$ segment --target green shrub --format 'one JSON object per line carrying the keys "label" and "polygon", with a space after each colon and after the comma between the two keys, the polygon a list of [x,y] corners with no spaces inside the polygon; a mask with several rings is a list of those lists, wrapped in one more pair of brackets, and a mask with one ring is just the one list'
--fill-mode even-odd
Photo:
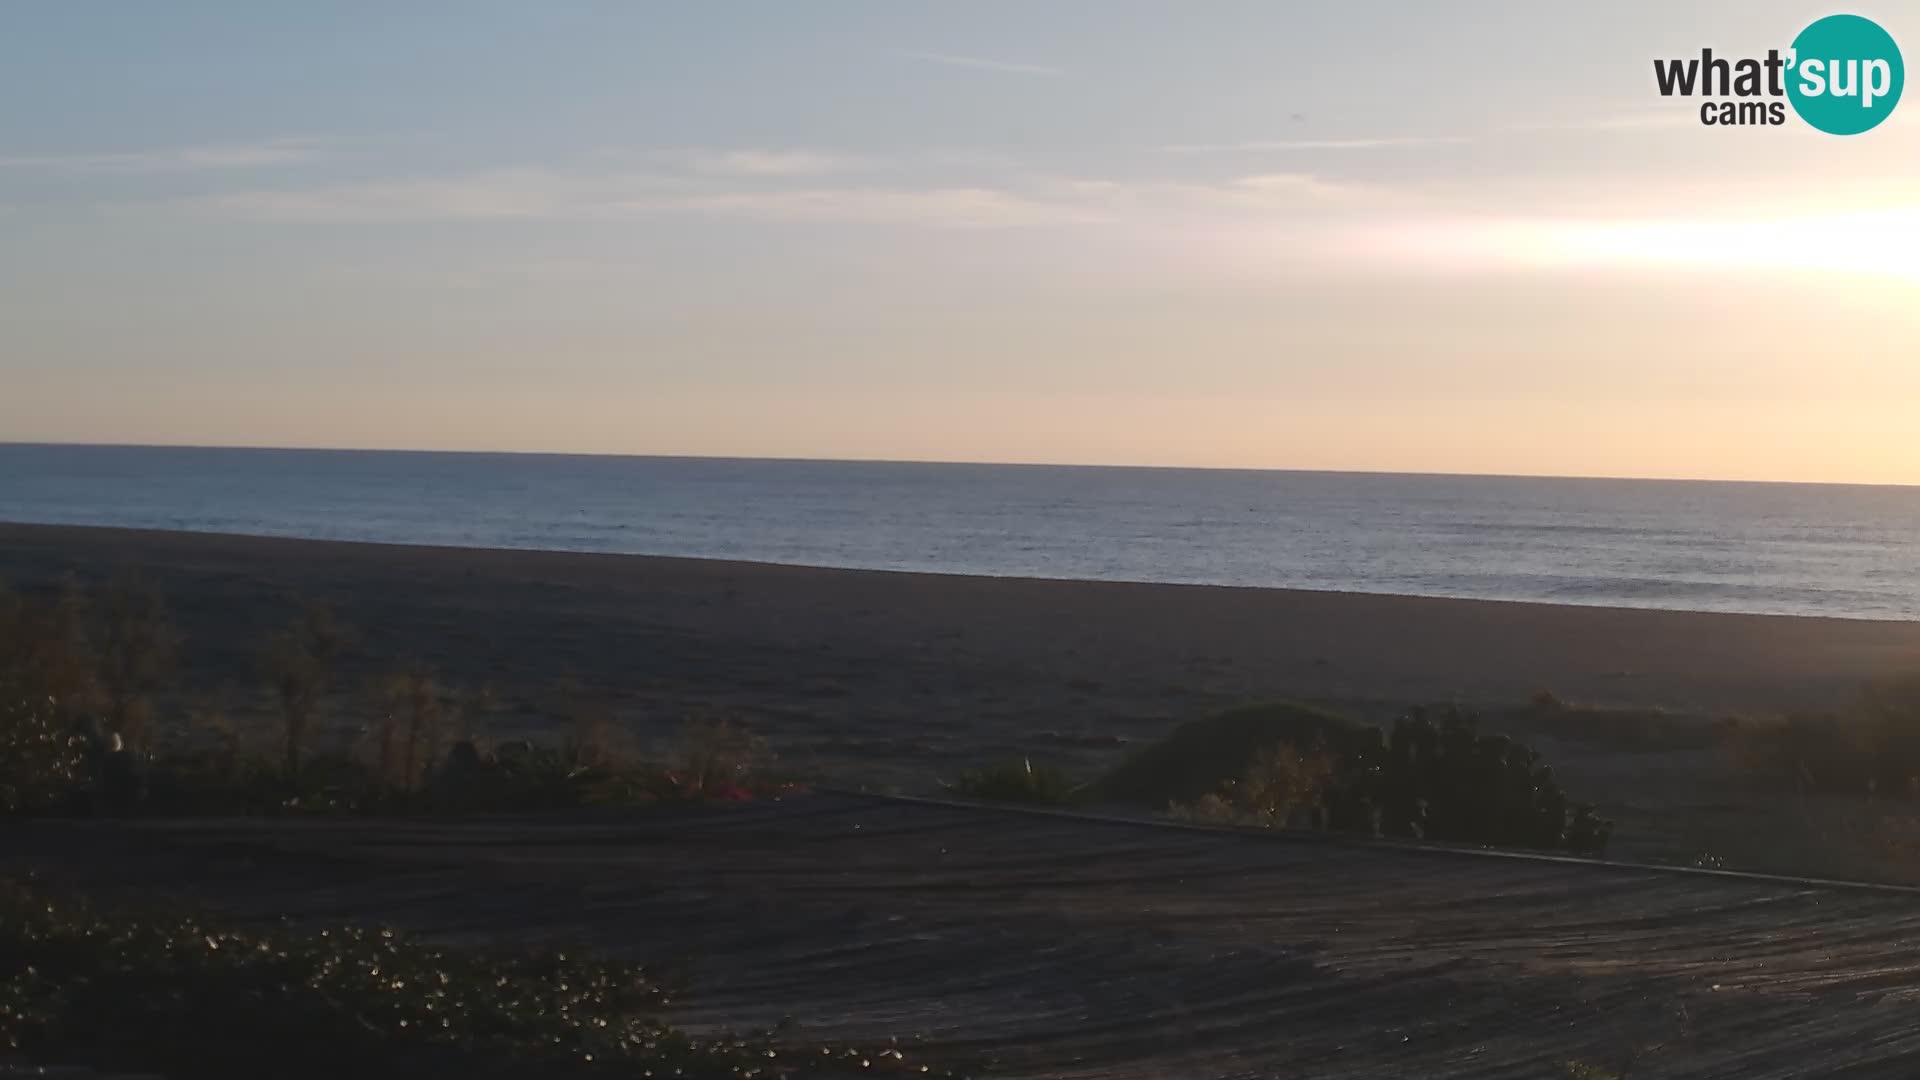
{"label": "green shrub", "polygon": [[1027,758],[1019,762],[1007,763],[961,773],[957,779],[946,786],[948,791],[960,797],[988,801],[1056,805],[1071,803],[1077,799],[1077,785],[1060,769],[1046,765],[1036,766]]}
{"label": "green shrub", "polygon": [[0,882],[0,1047],[37,1059],[223,1080],[268,1076],[318,1080],[350,1075],[372,1080],[421,1076],[681,1076],[690,1078],[927,1072],[896,1049],[803,1044],[785,1033],[696,1037],[671,1029],[661,1017],[671,995],[643,970],[570,952],[517,953],[452,950],[415,943],[391,931],[352,928],[239,930],[180,915],[105,914],[38,889]]}
{"label": "green shrub", "polygon": [[1369,819],[1383,834],[1462,843],[1569,850],[1584,854],[1603,854],[1612,825],[1594,815],[1592,806],[1571,803],[1537,753],[1507,736],[1482,734],[1474,714],[1450,707],[1435,720],[1419,709],[1397,721],[1383,756],[1361,760],[1334,816],[1351,822]]}

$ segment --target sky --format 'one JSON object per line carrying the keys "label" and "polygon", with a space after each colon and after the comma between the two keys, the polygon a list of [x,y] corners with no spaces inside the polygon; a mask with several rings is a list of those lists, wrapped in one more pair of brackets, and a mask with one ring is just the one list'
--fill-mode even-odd
{"label": "sky", "polygon": [[[1694,102],[1658,96],[1652,61],[1694,55],[1762,56],[1834,8],[1775,0],[1698,3],[1054,1],[586,3],[60,2],[9,6],[0,62],[0,440],[500,450],[1920,483],[1920,100],[1862,136],[1830,137],[1806,126],[1703,128]],[[1920,56],[1920,7],[1882,0],[1845,9],[1870,16]]]}

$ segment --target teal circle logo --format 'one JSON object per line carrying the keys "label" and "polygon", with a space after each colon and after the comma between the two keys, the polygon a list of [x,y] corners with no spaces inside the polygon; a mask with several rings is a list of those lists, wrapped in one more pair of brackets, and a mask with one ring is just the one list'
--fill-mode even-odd
{"label": "teal circle logo", "polygon": [[1904,62],[1893,37],[1874,21],[1854,14],[1830,15],[1809,25],[1794,39],[1788,97],[1796,113],[1811,126],[1829,134],[1852,135],[1866,132],[1884,121],[1898,103],[1904,86]]}

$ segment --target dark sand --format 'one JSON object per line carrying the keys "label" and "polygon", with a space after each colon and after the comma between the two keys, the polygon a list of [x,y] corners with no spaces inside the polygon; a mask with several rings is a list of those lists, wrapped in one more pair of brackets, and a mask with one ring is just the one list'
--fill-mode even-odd
{"label": "dark sand", "polygon": [[1920,1073],[1920,1029],[1913,1024],[1920,897],[1781,882],[1101,823],[820,795],[688,816],[583,815],[453,822],[172,822],[130,826],[42,823],[0,833],[0,875],[29,869],[102,895],[167,893],[238,916],[394,922],[440,940],[589,944],[688,973],[692,984],[670,1016],[694,1027],[758,1027],[791,1014],[811,1033],[853,1041],[926,1039],[938,1057],[990,1059],[985,1075],[1009,1077],[1313,1077],[1342,1080],[1616,1077],[1655,1078],[1911,1077]]}
{"label": "dark sand", "polygon": [[[105,894],[167,892],[242,916],[387,919],[449,940],[587,941],[643,959],[689,963],[697,985],[680,1018],[694,1025],[761,1024],[791,1010],[827,1036],[925,1036],[949,1052],[988,1055],[1010,1076],[1561,1076],[1575,1061],[1631,1077],[1913,1076],[1920,1051],[1908,1010],[1919,978],[1900,944],[1920,923],[1915,897],[1742,880],[874,803],[821,795],[703,818],[602,815],[461,822],[205,822],[30,825],[0,836],[0,872],[29,869]],[[1422,698],[1500,705],[1547,687],[1573,702],[1705,714],[1839,704],[1868,679],[1920,670],[1920,625],[1639,611],[1261,590],[984,579],[823,570],[623,556],[451,550],[88,529],[0,525],[0,577],[31,589],[130,569],[165,590],[188,639],[182,693],[258,708],[258,645],[303,596],[328,600],[361,632],[344,686],[416,659],[525,703],[564,674],[605,695],[638,732],[668,735],[690,711],[740,716],[796,760],[857,780],[923,788],[960,765],[1023,752],[1089,768],[1178,721],[1251,698],[1313,698],[1376,714]],[[1716,748],[1608,747],[1548,734],[1549,759],[1620,822],[1614,854],[1916,880],[1920,822],[1896,806],[1815,803],[1742,788]],[[332,704],[343,720],[358,706],[346,693]],[[533,709],[503,715],[536,728]]]}
{"label": "dark sand", "polygon": [[428,663],[449,681],[490,685],[534,723],[526,704],[564,676],[603,696],[642,736],[671,732],[690,714],[736,715],[802,763],[859,761],[926,772],[1013,753],[1092,755],[1228,704],[1281,697],[1335,703],[1375,715],[1413,701],[1514,704],[1545,688],[1572,702],[1697,713],[1770,713],[1842,703],[1869,679],[1920,670],[1920,624],[1690,613],[1262,589],[1008,579],[820,569],[640,556],[433,548],[71,527],[0,525],[0,582],[43,588],[70,574],[93,580],[129,569],[164,591],[187,640],[180,680],[188,695],[216,694],[242,713],[259,701],[258,645],[306,596],[328,601],[358,633],[341,685],[351,687],[408,662]]}

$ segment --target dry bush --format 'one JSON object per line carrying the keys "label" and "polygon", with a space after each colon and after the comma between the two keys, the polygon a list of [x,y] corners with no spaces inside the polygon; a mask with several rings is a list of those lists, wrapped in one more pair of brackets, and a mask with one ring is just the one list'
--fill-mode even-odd
{"label": "dry bush", "polygon": [[1187,803],[1172,802],[1168,807],[1169,816],[1181,821],[1210,824],[1237,825],[1245,822],[1239,809],[1224,795],[1214,792]]}
{"label": "dry bush", "polygon": [[1178,819],[1282,828],[1300,824],[1309,812],[1316,815],[1324,806],[1338,769],[1338,759],[1322,748],[1304,750],[1285,742],[1258,749],[1242,778],[1222,784],[1221,789],[1188,803],[1171,803],[1170,810]]}
{"label": "dry bush", "polygon": [[1282,744],[1259,751],[1245,777],[1234,786],[1235,802],[1246,808],[1257,824],[1283,827],[1292,823],[1298,812],[1319,808],[1323,803],[1337,768],[1335,757],[1323,749],[1302,750],[1289,744]]}
{"label": "dry bush", "polygon": [[755,772],[770,763],[773,756],[763,740],[723,719],[698,719],[687,722],[681,730],[675,761],[683,785],[696,792],[716,792],[729,787],[744,787]]}

